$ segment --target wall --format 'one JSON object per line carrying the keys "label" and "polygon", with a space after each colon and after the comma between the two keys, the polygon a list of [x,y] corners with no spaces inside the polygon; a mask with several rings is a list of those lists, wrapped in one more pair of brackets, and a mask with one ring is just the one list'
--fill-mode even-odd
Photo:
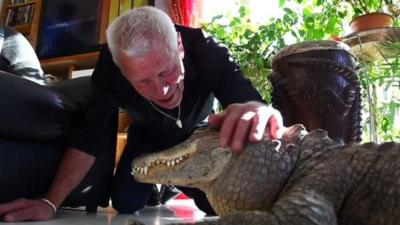
{"label": "wall", "polygon": [[155,0],[154,3],[156,8],[157,8],[163,11],[169,15],[170,14],[169,11],[167,4],[167,1],[165,0]]}

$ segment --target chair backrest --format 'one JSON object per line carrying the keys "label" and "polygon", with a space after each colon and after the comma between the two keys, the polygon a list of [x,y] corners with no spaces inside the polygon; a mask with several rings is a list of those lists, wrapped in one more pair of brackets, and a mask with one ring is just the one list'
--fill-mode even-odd
{"label": "chair backrest", "polygon": [[[74,123],[82,109],[82,99],[89,94],[80,96],[81,100],[77,100],[62,93],[60,86],[58,91],[54,90],[46,86],[40,85],[16,75],[2,71],[0,71],[0,107],[0,137],[5,138],[9,138],[14,140],[37,141],[47,140],[60,137],[70,132]],[[90,83],[87,81],[80,84],[88,84],[87,91],[90,92]],[[73,82],[69,85],[64,87],[73,89]]]}

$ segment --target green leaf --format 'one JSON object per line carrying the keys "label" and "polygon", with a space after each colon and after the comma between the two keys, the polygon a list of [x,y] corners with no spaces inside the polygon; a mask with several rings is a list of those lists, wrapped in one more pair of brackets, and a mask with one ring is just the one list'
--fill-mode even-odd
{"label": "green leaf", "polygon": [[241,18],[246,17],[248,14],[249,16],[250,11],[249,8],[242,6],[241,6],[239,10],[239,14]]}
{"label": "green leaf", "polygon": [[217,15],[213,17],[212,18],[212,22],[214,22],[223,18],[223,15]]}
{"label": "green leaf", "polygon": [[312,14],[313,14],[313,10],[309,7],[305,7],[303,10],[303,17],[307,17]]}
{"label": "green leaf", "polygon": [[235,26],[239,25],[241,22],[239,18],[235,17],[234,17],[229,24],[229,25],[234,27]]}
{"label": "green leaf", "polygon": [[297,31],[292,30],[290,31],[293,36],[297,38],[298,36],[299,38],[299,34],[295,32]]}
{"label": "green leaf", "polygon": [[287,7],[283,9],[285,13],[286,12],[288,14],[292,14],[295,12],[289,8],[288,9]]}
{"label": "green leaf", "polygon": [[381,122],[381,127],[382,131],[387,132],[389,130],[390,124],[389,120],[385,117],[384,117]]}
{"label": "green leaf", "polygon": [[364,14],[365,12],[359,8],[354,7],[356,8],[353,9],[355,16],[356,16]]}
{"label": "green leaf", "polygon": [[331,17],[328,21],[327,25],[326,26],[326,32],[330,34],[335,33],[336,31],[336,26],[338,23],[338,22],[337,18],[333,17]]}
{"label": "green leaf", "polygon": [[299,32],[300,36],[304,37],[306,35],[306,31],[301,29],[300,31],[299,29]]}
{"label": "green leaf", "polygon": [[308,16],[308,17],[304,19],[304,24],[307,29],[313,30],[314,28],[315,21],[313,16]]}

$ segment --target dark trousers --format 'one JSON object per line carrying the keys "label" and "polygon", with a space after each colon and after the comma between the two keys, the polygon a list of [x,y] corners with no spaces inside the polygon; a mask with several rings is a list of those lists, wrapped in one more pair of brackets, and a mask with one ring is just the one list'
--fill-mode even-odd
{"label": "dark trousers", "polygon": [[[140,154],[158,151],[164,148],[159,143],[159,142],[152,137],[144,129],[134,128],[130,128],[128,141],[117,167],[113,182],[113,188],[111,197],[112,201],[112,206],[120,213],[132,213],[144,207],[152,191],[153,184],[149,184],[137,182],[131,174],[131,166],[132,160]],[[215,215],[214,211],[206,198],[205,193],[198,189],[183,187],[177,187],[185,194],[193,199],[197,207],[209,215]]]}

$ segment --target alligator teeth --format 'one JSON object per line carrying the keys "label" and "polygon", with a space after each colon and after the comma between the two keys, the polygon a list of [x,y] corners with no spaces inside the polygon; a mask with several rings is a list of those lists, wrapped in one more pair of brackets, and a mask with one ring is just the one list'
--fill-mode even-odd
{"label": "alligator teeth", "polygon": [[132,175],[137,174],[143,175],[147,175],[150,168],[154,167],[157,165],[161,164],[165,164],[169,167],[175,166],[176,165],[180,163],[189,157],[189,154],[185,154],[185,155],[179,157],[171,160],[162,159],[158,159],[154,162],[151,162],[146,165],[143,167],[136,167],[131,170]]}

